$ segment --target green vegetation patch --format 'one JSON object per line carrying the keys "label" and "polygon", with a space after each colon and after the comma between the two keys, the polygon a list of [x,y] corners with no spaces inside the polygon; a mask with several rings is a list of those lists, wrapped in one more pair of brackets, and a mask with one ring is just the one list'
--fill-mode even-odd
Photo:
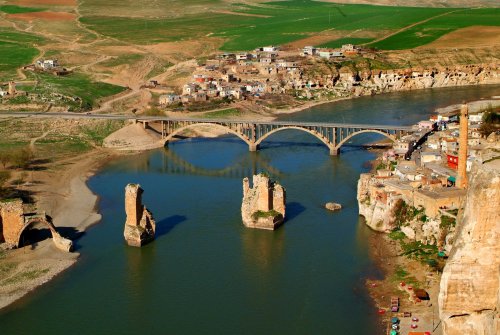
{"label": "green vegetation patch", "polygon": [[259,218],[278,217],[282,216],[282,214],[274,210],[266,211],[259,211],[261,210],[254,212],[252,215],[252,219],[255,220],[259,219]]}
{"label": "green vegetation patch", "polygon": [[41,73],[33,73],[32,76],[39,82],[37,86],[29,87],[24,86],[24,89],[32,93],[37,93],[46,96],[57,93],[70,97],[79,97],[82,101],[74,106],[75,109],[81,108],[79,109],[87,110],[97,106],[97,100],[109,96],[117,94],[125,90],[127,88],[102,82],[98,82],[92,81],[90,77],[84,74],[79,73],[75,73],[65,76],[55,76],[51,74]]}
{"label": "green vegetation patch", "polygon": [[36,279],[45,274],[49,271],[48,267],[47,269],[35,270],[30,270],[18,273],[13,276],[6,279],[2,282],[3,285],[7,285],[21,282],[29,280],[33,280]]}
{"label": "green vegetation patch", "polygon": [[42,8],[24,7],[13,5],[3,5],[1,6],[0,7],[0,12],[3,12],[9,14],[29,13],[32,12],[40,12],[45,10]]}
{"label": "green vegetation patch", "polygon": [[402,266],[398,265],[395,270],[394,274],[392,275],[391,280],[394,282],[404,282],[408,284],[413,286],[415,288],[420,288],[422,284],[416,279],[416,277],[410,275],[407,270],[402,267]]}
{"label": "green vegetation patch", "polygon": [[241,111],[235,108],[230,108],[206,113],[201,117],[205,118],[214,119],[223,119],[228,117],[239,116],[241,115]]}
{"label": "green vegetation patch", "polygon": [[102,146],[104,139],[111,134],[116,131],[123,127],[125,121],[106,121],[105,123],[98,124],[91,126],[81,126],[82,133],[86,135],[89,140],[95,145]]}
{"label": "green vegetation patch", "polygon": [[455,30],[471,26],[500,26],[500,8],[475,8],[450,11],[450,14],[438,17],[417,25],[381,41],[369,45],[379,49],[390,50],[397,50],[414,48],[434,41],[440,37]]}
{"label": "green vegetation patch", "polygon": [[15,78],[17,69],[23,66],[31,64],[36,57],[38,56],[39,52],[35,47],[35,43],[44,43],[43,39],[39,39],[32,35],[23,33],[19,33],[0,29],[0,80],[9,80]]}

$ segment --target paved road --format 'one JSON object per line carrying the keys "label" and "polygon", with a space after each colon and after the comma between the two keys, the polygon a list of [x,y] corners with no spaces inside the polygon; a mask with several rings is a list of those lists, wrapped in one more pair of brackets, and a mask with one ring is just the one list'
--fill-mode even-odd
{"label": "paved road", "polygon": [[289,126],[316,127],[358,128],[361,129],[378,129],[395,130],[412,131],[415,129],[410,126],[379,125],[367,124],[328,123],[322,123],[283,121],[260,121],[224,119],[182,118],[177,118],[153,116],[138,116],[128,115],[106,114],[78,113],[65,112],[61,113],[51,112],[0,112],[0,118],[10,118],[14,117],[21,118],[53,118],[76,119],[97,119],[120,120],[155,121],[182,121],[202,123],[242,123],[249,124]]}

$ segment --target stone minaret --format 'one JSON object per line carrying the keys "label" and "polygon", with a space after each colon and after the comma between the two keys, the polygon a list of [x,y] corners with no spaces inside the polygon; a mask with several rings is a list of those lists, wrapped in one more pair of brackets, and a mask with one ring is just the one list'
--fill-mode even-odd
{"label": "stone minaret", "polygon": [[11,96],[15,95],[16,91],[16,85],[14,81],[11,81],[7,84],[9,85],[8,88],[8,94]]}
{"label": "stone minaret", "polygon": [[468,145],[467,141],[468,137],[468,108],[467,104],[462,104],[460,118],[460,125],[459,144],[458,167],[456,183],[456,187],[461,188],[466,188],[467,186],[466,163],[467,165],[467,147]]}

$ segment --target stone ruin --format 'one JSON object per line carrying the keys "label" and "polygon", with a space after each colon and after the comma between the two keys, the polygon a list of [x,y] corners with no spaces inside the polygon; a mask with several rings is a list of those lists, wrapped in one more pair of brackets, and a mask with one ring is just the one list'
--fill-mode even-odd
{"label": "stone ruin", "polygon": [[251,228],[274,230],[284,222],[285,212],[286,192],[284,188],[276,182],[271,181],[267,176],[261,174],[253,176],[253,188],[250,188],[249,179],[244,177],[243,182],[243,196],[241,212],[242,212],[242,219],[245,226]]}
{"label": "stone ruin", "polygon": [[142,204],[142,194],[144,191],[139,184],[128,184],[125,189],[125,209],[127,217],[125,222],[124,235],[125,239],[130,246],[140,247],[154,240],[155,238],[155,231],[156,227],[154,219],[151,212]]}
{"label": "stone ruin", "polygon": [[57,232],[55,227],[52,222],[51,218],[44,213],[25,213],[22,199],[10,199],[6,200],[0,201],[0,242],[6,243],[9,248],[16,248],[20,246],[22,233],[32,224],[37,223],[41,223],[47,226],[51,233],[54,244],[59,249],[68,252],[72,251],[73,245],[72,241],[63,237]]}

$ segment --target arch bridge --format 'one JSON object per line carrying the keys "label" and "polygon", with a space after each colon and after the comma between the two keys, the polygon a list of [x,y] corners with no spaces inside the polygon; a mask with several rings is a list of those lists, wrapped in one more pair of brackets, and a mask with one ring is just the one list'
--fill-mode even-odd
{"label": "arch bridge", "polygon": [[138,119],[146,128],[150,122],[161,123],[161,134],[166,146],[167,144],[175,136],[186,130],[202,126],[208,126],[220,129],[224,131],[235,135],[248,144],[250,151],[257,151],[261,143],[274,133],[289,129],[293,129],[309,133],[317,138],[326,145],[330,152],[330,155],[338,155],[340,152],[340,147],[351,139],[352,137],[362,133],[375,133],[380,134],[394,141],[402,137],[415,131],[412,127],[404,126],[380,125],[358,124],[296,122],[290,121],[272,121],[268,122],[241,120],[190,119],[149,118],[145,119]]}

